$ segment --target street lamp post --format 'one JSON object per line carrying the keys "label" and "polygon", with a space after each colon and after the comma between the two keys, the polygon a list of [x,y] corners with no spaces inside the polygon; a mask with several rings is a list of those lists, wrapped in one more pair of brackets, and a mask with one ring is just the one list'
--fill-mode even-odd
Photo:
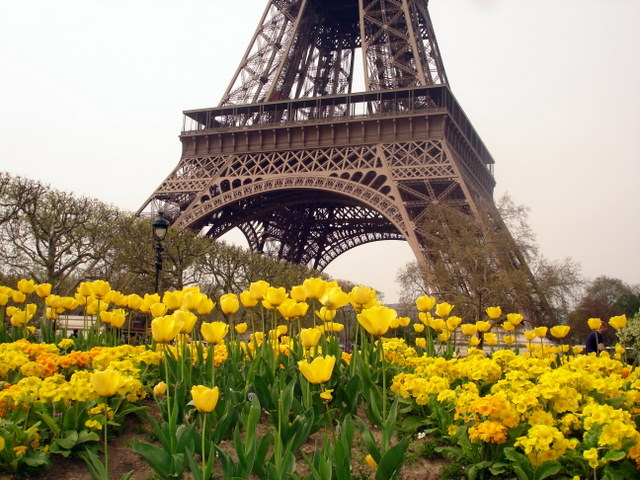
{"label": "street lamp post", "polygon": [[157,215],[152,225],[153,237],[156,243],[155,278],[155,292],[159,293],[159,276],[162,269],[162,254],[163,250],[162,243],[166,236],[170,222],[164,217],[164,212],[160,210]]}

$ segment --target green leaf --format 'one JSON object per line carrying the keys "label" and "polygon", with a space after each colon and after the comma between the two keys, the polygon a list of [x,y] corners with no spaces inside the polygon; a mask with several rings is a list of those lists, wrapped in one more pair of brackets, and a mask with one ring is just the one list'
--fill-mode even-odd
{"label": "green leaf", "polygon": [[362,419],[358,417],[357,419],[358,425],[360,432],[360,437],[366,448],[369,454],[371,454],[374,460],[378,463],[381,457],[378,447],[374,438],[371,432],[367,426]]}
{"label": "green leaf", "polygon": [[534,480],[542,480],[556,474],[560,472],[561,468],[561,464],[557,461],[553,460],[554,461],[547,461],[542,464],[535,469]]}
{"label": "green leaf", "polygon": [[67,432],[66,437],[62,438],[55,439],[54,442],[55,443],[64,449],[70,450],[76,445],[78,438],[78,433],[75,431]]}
{"label": "green leaf", "polygon": [[517,451],[513,447],[509,447],[504,449],[505,457],[513,463],[512,467],[516,473],[519,480],[530,480],[533,476],[533,469],[530,462],[527,457]]}
{"label": "green leaf", "polygon": [[621,460],[626,457],[626,453],[624,451],[616,450],[610,450],[605,454],[604,459],[608,462],[615,462]]}
{"label": "green leaf", "polygon": [[404,462],[405,454],[411,439],[405,437],[397,444],[387,450],[384,455],[378,463],[375,479],[378,480],[388,480],[395,477],[399,472]]}
{"label": "green leaf", "polygon": [[171,471],[171,457],[169,453],[162,449],[154,445],[140,442],[141,441],[136,440],[133,445],[132,450],[142,456],[153,469],[156,472],[161,475],[165,474]]}

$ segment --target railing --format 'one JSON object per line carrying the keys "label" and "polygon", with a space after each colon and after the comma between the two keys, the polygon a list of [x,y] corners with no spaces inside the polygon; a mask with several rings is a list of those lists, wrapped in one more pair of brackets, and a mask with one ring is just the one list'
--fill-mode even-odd
{"label": "railing", "polygon": [[366,118],[383,118],[409,116],[424,113],[447,113],[469,144],[477,153],[487,166],[494,163],[493,159],[446,84],[432,86],[359,93],[260,103],[245,105],[230,105],[222,107],[184,111],[183,135],[241,130],[258,129],[267,127],[288,126],[309,123],[327,123]]}

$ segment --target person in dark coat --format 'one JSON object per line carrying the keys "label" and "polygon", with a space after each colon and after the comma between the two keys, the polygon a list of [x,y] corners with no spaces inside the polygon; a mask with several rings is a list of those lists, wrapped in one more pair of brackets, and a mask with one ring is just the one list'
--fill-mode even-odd
{"label": "person in dark coat", "polygon": [[605,350],[604,334],[607,330],[608,326],[606,322],[602,321],[600,327],[596,330],[592,331],[588,336],[586,340],[586,344],[585,353],[593,353],[591,352],[599,353]]}

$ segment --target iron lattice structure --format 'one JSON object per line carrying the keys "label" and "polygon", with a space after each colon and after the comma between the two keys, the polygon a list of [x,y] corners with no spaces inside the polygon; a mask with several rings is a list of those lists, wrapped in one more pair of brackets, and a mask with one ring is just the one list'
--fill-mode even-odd
{"label": "iron lattice structure", "polygon": [[[431,257],[440,253],[430,248],[429,234],[423,227],[426,206],[438,203],[457,206],[480,219],[495,215],[492,157],[450,91],[425,0],[270,0],[243,58],[217,108],[186,111],[181,140],[184,149],[179,163],[138,212],[160,210],[177,226],[194,229],[216,238],[237,227],[244,233],[252,249],[321,270],[340,254],[365,243],[389,239],[406,240],[426,272]],[[502,253],[498,263],[504,268],[527,268],[515,245],[512,251]],[[357,72],[366,90],[360,94],[351,92]]]}

